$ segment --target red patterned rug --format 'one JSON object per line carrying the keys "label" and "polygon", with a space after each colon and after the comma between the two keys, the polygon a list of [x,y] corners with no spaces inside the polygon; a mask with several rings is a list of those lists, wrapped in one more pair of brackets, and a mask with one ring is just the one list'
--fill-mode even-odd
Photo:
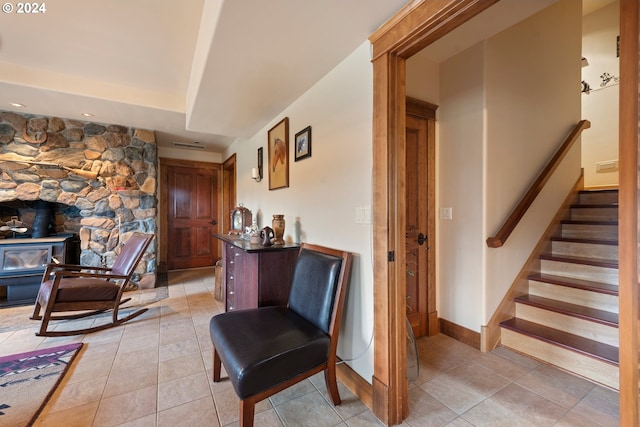
{"label": "red patterned rug", "polygon": [[0,426],[28,426],[32,425],[62,379],[83,344],[77,343],[57,347],[0,357]]}

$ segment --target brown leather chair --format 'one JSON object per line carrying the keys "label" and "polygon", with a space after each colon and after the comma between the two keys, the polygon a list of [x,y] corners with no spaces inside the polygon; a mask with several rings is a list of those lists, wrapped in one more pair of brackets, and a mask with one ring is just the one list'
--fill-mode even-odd
{"label": "brown leather chair", "polygon": [[302,244],[296,266],[287,306],[265,307],[227,312],[213,317],[210,322],[210,333],[213,346],[213,382],[220,381],[222,363],[240,400],[240,425],[244,427],[252,426],[256,403],[317,373],[324,371],[326,387],[335,406],[341,403],[336,380],[336,351],[346,285],[349,278],[352,259],[351,253],[308,244]]}
{"label": "brown leather chair", "polygon": [[[122,300],[123,293],[144,253],[154,236],[140,233],[133,233],[122,248],[111,268],[104,267],[49,263],[45,270],[31,319],[42,320],[40,329],[36,336],[65,336],[89,333],[119,325],[144,313],[148,308],[138,310],[123,318],[118,319],[118,310],[120,305],[130,300],[130,298]],[[50,320],[77,319],[104,312],[112,309],[112,318],[111,322],[84,329],[53,331],[47,330]],[[67,315],[52,315],[57,312],[75,312]],[[40,315],[42,308],[44,313]]]}

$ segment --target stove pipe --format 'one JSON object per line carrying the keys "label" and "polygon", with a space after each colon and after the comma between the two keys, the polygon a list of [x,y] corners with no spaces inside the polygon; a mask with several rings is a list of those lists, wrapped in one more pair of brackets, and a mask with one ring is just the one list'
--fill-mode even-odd
{"label": "stove pipe", "polygon": [[52,213],[53,211],[51,203],[43,200],[37,200],[35,208],[35,216],[32,228],[32,238],[49,237],[49,232],[52,222]]}

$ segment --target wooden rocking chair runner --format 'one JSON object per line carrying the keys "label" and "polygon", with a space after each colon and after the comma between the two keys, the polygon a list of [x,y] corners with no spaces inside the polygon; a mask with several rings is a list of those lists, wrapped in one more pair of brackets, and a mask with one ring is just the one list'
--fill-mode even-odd
{"label": "wooden rocking chair runner", "polygon": [[346,285],[349,279],[352,257],[350,253],[308,244],[302,244],[296,264],[288,305],[279,307],[265,307],[227,312],[213,317],[210,322],[210,333],[213,345],[213,382],[220,381],[222,363],[240,400],[240,427],[252,427],[256,403],[317,373],[324,371],[326,387],[335,406],[341,403],[336,380],[336,352]]}
{"label": "wooden rocking chair runner", "polygon": [[[119,306],[131,299],[122,299],[123,292],[154,235],[135,233],[125,243],[111,268],[103,267],[47,263],[31,319],[42,320],[38,336],[66,336],[90,333],[119,325],[144,313],[147,308],[136,311],[123,318],[118,318]],[[77,319],[112,310],[112,322],[84,329],[53,331],[47,330],[50,320],[60,320]],[[66,315],[52,315],[58,312],[74,312]],[[40,315],[41,309],[45,312]]]}

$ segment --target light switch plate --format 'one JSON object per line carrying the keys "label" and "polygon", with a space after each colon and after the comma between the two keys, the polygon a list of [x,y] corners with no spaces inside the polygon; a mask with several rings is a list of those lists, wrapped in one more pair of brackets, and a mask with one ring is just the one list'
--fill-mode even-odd
{"label": "light switch plate", "polygon": [[447,220],[452,220],[452,209],[451,207],[447,207],[445,208],[440,208],[440,219]]}
{"label": "light switch plate", "polygon": [[359,207],[356,207],[356,223],[361,224],[370,224],[371,222],[371,210],[370,206],[363,206]]}

